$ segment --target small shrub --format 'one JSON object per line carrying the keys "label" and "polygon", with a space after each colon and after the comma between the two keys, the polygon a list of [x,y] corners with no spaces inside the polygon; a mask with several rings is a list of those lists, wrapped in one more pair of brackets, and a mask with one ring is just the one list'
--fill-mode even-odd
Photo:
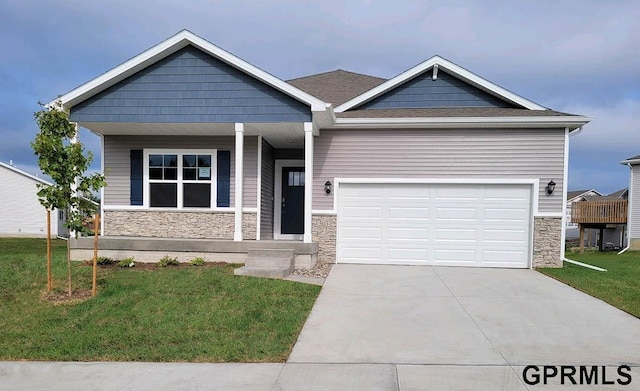
{"label": "small shrub", "polygon": [[172,258],[167,255],[166,255],[156,264],[160,267],[174,266],[178,266],[179,264],[177,258]]}
{"label": "small shrub", "polygon": [[196,257],[190,261],[190,264],[193,266],[202,266],[205,264],[205,260],[204,259],[200,257]]}
{"label": "small shrub", "polygon": [[118,262],[118,266],[123,268],[128,267],[135,267],[136,264],[135,263],[134,257],[130,257],[121,260]]}
{"label": "small shrub", "polygon": [[111,258],[102,256],[97,258],[97,265],[104,266],[114,264],[115,262],[116,261]]}

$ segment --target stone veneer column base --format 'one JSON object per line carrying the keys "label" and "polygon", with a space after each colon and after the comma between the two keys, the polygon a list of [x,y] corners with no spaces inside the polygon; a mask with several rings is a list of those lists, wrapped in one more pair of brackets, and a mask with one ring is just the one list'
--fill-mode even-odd
{"label": "stone veneer column base", "polygon": [[257,224],[257,213],[253,213],[243,212],[242,220],[243,228],[243,240],[256,240]]}
{"label": "stone veneer column base", "polygon": [[533,249],[533,267],[554,268],[558,268],[562,267],[562,259],[565,254],[561,254],[562,217],[534,217],[534,224]]}
{"label": "stone veneer column base", "polygon": [[[234,214],[225,212],[181,211],[112,211],[106,210],[104,214],[104,236],[156,237],[175,238],[220,239],[233,239],[234,225]],[[253,234],[255,239],[255,214],[253,214],[254,225]]]}
{"label": "stone veneer column base", "polygon": [[317,263],[336,263],[336,240],[337,220],[337,216],[333,215],[313,215],[312,220],[312,241],[318,242],[318,248]]}

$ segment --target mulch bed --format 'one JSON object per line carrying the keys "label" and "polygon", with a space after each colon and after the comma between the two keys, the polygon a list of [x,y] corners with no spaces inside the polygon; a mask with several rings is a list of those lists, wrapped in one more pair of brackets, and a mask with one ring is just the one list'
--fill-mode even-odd
{"label": "mulch bed", "polygon": [[[200,267],[204,268],[217,267],[225,267],[230,265],[229,263],[221,262],[206,262],[200,266],[194,266],[187,262],[182,262],[178,265],[170,265],[165,267],[161,267],[156,264],[158,263],[148,262],[135,262],[135,266],[131,269],[154,270],[164,268],[174,268],[189,267],[196,268]],[[117,263],[98,265],[98,268],[105,269],[116,269],[121,268],[126,269],[129,267],[120,267]],[[92,267],[93,263],[89,260],[81,262],[81,265],[84,266]]]}

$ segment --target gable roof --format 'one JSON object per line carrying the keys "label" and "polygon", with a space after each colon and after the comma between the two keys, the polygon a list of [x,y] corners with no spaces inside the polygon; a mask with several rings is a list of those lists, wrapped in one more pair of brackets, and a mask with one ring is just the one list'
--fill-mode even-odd
{"label": "gable roof", "polygon": [[621,164],[632,164],[630,165],[640,164],[640,155],[638,155],[624,160],[619,163]]}
{"label": "gable roof", "polygon": [[615,192],[608,194],[607,197],[624,198],[627,196],[628,192],[628,188],[626,187],[624,188],[619,190]]}
{"label": "gable roof", "polygon": [[270,74],[256,67],[187,30],[182,31],[105,73],[48,103],[48,106],[54,106],[58,98],[65,107],[69,108],[101,92],[134,74],[185,47],[191,45],[263,82],[268,85],[310,106],[312,111],[325,111],[326,103],[321,100]]}
{"label": "gable roof", "polygon": [[336,106],[342,104],[371,89],[385,82],[387,79],[347,71],[340,69],[334,71],[326,72],[294,79],[286,81],[290,84],[310,94]]}
{"label": "gable roof", "polygon": [[36,182],[38,182],[42,184],[51,186],[53,184],[52,183],[19,169],[16,167],[12,165],[1,162],[0,163],[0,167],[3,167],[18,174],[26,177]]}
{"label": "gable roof", "polygon": [[567,200],[568,202],[574,200],[574,199],[583,197],[586,193],[593,192],[597,194],[598,194],[598,198],[602,196],[602,194],[594,189],[587,189],[583,190],[569,191],[567,193]]}
{"label": "gable roof", "polygon": [[467,70],[439,56],[435,56],[410,69],[366,92],[342,104],[335,108],[336,113],[342,112],[352,109],[377,97],[428,71],[433,69],[435,74],[439,68],[445,69],[448,73],[480,89],[506,101],[526,109],[533,110],[548,110],[546,108],[511,92]]}

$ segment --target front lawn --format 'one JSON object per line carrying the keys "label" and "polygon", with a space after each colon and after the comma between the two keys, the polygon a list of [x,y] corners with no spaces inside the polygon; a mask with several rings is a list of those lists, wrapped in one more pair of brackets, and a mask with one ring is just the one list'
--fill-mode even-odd
{"label": "front lawn", "polygon": [[[75,304],[54,304],[42,298],[46,288],[45,239],[18,239],[0,238],[0,360],[125,361],[252,362],[285,362],[321,287],[286,281],[233,276],[233,265],[211,267],[197,266],[164,268],[153,270],[130,268],[98,269],[98,296]],[[56,290],[64,291],[66,278],[66,242],[55,241],[53,253],[53,271]],[[75,288],[91,289],[91,266],[73,265]]]}
{"label": "front lawn", "polygon": [[640,252],[627,252],[618,256],[615,252],[592,252],[583,254],[567,253],[567,258],[607,269],[607,272],[601,272],[582,267],[565,262],[563,269],[537,269],[541,272],[602,300],[635,316],[640,318]]}

